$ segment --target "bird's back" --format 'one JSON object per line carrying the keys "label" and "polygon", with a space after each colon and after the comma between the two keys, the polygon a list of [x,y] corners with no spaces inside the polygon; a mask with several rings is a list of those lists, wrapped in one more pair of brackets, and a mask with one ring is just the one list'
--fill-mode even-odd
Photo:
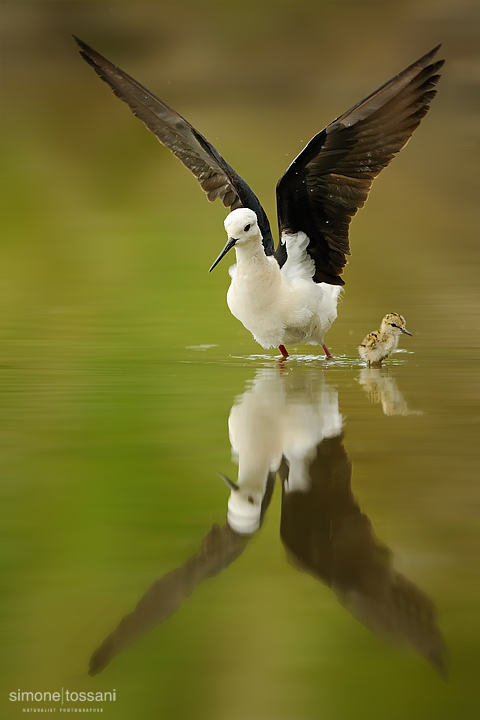
{"label": "bird's back", "polygon": [[379,364],[391,354],[396,348],[398,344],[398,336],[392,333],[383,333],[379,331],[374,331],[367,335],[358,349],[360,357],[370,365],[375,365]]}

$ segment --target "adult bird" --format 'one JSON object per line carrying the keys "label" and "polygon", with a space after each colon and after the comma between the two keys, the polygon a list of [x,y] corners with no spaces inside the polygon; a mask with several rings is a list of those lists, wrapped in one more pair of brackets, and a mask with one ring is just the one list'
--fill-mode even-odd
{"label": "adult bird", "polygon": [[373,180],[408,141],[429,108],[439,77],[438,72],[444,61],[434,61],[438,46],[355,105],[312,138],[287,169],[277,185],[277,199],[279,242],[276,249],[267,216],[259,200],[248,185],[197,130],[174,110],[122,70],[76,37],[83,58],[159,139],[195,175],[210,201],[220,198],[231,211],[225,222],[228,240],[210,271],[233,246],[237,255],[237,267],[231,271],[232,281],[227,297],[229,308],[264,348],[277,347],[285,358],[289,355],[284,345],[291,343],[321,344],[328,358],[330,354],[323,337],[336,318],[338,297],[344,282],[341,277],[350,251],[348,232],[350,220],[367,199]]}

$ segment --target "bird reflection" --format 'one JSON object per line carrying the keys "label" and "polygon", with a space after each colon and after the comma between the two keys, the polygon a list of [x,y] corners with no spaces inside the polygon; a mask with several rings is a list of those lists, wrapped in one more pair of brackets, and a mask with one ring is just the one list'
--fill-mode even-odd
{"label": "bird reflection", "polygon": [[337,394],[322,382],[315,371],[308,373],[270,369],[265,369],[257,374],[249,390],[237,399],[232,408],[228,424],[233,456],[239,467],[237,484],[229,482],[232,491],[228,504],[227,520],[231,527],[241,534],[249,534],[255,531],[259,524],[261,501],[268,473],[277,473],[283,458],[287,459],[290,467],[289,482],[292,489],[307,487],[309,482],[306,472],[308,459],[314,455],[316,447],[325,438],[340,433],[342,425],[342,419],[339,411]]}
{"label": "bird reflection", "polygon": [[411,415],[422,415],[422,411],[409,409],[405,399],[398,387],[395,379],[390,376],[388,369],[384,368],[364,368],[360,371],[359,380],[360,384],[364,389],[368,397],[371,402],[381,404],[384,414],[388,416],[400,415],[404,416]]}
{"label": "bird reflection", "polygon": [[225,526],[213,525],[202,541],[200,549],[182,565],[153,583],[132,612],[125,617],[94,653],[90,662],[90,676],[101,672],[120,651],[174,614],[200,583],[224,570],[240,556],[262,523],[272,495],[277,474],[281,479],[282,494],[280,535],[289,559],[296,568],[308,573],[332,590],[345,608],[371,631],[387,640],[401,641],[426,658],[442,677],[447,677],[447,648],[436,622],[436,611],[432,598],[394,569],[392,552],[376,537],[370,520],[361,510],[351,491],[352,466],[343,445],[342,417],[339,410],[337,394],[314,369],[290,367],[287,371],[276,368],[259,371],[246,392],[237,399],[230,413],[229,428],[232,450],[239,467],[237,484],[224,477],[231,489]]}

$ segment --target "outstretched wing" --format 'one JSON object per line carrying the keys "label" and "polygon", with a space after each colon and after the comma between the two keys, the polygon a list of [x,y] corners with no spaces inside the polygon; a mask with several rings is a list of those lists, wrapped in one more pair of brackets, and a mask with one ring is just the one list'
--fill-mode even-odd
{"label": "outstretched wing", "polygon": [[291,471],[284,457],[279,472],[282,483],[281,538],[293,565],[312,576],[332,589],[343,606],[359,621],[375,634],[396,644],[400,641],[410,645],[416,652],[425,657],[443,678],[447,680],[449,653],[444,638],[437,624],[437,612],[432,599],[423,591],[394,568],[393,552],[376,537],[370,518],[361,511],[351,489],[352,465],[343,446],[343,435],[322,439],[304,470],[308,482],[308,489],[301,492],[286,492],[286,482]]}
{"label": "outstretched wing", "polygon": [[273,254],[274,244],[268,220],[259,200],[245,181],[225,161],[213,146],[192,126],[183,117],[130,76],[94,50],[85,43],[74,36],[82,56],[111,88],[115,94],[129,106],[132,111],[156,136],[160,142],[173,152],[176,156],[195,176],[211,202],[219,197],[225,206],[232,210],[241,207],[249,208],[256,213],[261,231],[266,254]]}
{"label": "outstretched wing", "polygon": [[203,540],[200,550],[179,567],[163,576],[154,582],[137,604],[133,611],[122,619],[115,630],[106,638],[93,654],[90,660],[89,675],[94,676],[101,672],[119,652],[130,645],[143,635],[168,619],[179,609],[181,605],[204,580],[220,573],[240,556],[245,549],[250,538],[236,534],[227,524],[222,528],[214,524]]}
{"label": "outstretched wing", "polygon": [[[350,251],[348,232],[350,220],[367,199],[373,180],[401,149],[406,144],[428,110],[429,104],[436,93],[434,89],[440,77],[437,73],[445,61],[432,62],[438,46],[350,109],[314,137],[288,168],[277,185],[278,220],[280,233],[304,231],[310,240],[307,250],[316,264],[315,281],[339,285],[345,284],[340,277]],[[275,254],[281,266],[287,257],[285,245],[280,243]]]}

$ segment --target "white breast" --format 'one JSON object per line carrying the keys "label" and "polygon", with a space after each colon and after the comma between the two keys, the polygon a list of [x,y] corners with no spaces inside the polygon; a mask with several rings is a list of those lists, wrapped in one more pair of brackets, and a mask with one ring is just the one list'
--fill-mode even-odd
{"label": "white breast", "polygon": [[337,315],[337,303],[341,288],[323,283],[315,283],[312,279],[315,270],[313,261],[306,252],[308,237],[302,232],[293,235],[285,235],[282,239],[287,245],[288,258],[281,270],[273,257],[252,257],[248,247],[237,248],[237,266],[232,273],[232,282],[226,297],[230,311],[252,334],[257,342],[266,348],[293,343],[323,344],[325,332],[330,328]]}

